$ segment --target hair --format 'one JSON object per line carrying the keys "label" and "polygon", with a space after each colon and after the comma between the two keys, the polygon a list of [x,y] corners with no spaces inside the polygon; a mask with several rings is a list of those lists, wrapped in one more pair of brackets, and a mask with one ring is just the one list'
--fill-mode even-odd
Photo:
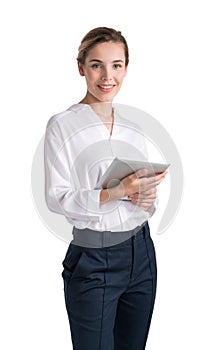
{"label": "hair", "polygon": [[99,27],[93,29],[86,34],[82,40],[78,50],[78,54],[77,61],[84,65],[85,61],[85,60],[90,50],[98,44],[101,43],[107,42],[122,43],[124,47],[125,55],[125,65],[127,66],[129,62],[129,51],[126,39],[122,35],[120,31],[116,31],[115,29],[104,27]]}

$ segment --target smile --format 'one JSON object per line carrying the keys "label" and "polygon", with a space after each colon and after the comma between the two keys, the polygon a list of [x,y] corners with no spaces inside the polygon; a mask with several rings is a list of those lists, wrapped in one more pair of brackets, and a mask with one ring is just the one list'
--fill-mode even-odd
{"label": "smile", "polygon": [[98,85],[99,89],[104,92],[111,92],[115,86],[116,85]]}

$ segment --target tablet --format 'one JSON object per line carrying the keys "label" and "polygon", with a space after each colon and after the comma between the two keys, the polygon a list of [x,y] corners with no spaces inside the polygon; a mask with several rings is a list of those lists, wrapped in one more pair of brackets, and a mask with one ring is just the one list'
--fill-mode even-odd
{"label": "tablet", "polygon": [[103,189],[110,188],[114,187],[118,185],[122,179],[135,172],[143,168],[148,170],[148,172],[147,177],[152,176],[156,174],[162,173],[164,171],[171,165],[169,164],[156,163],[136,160],[120,159],[117,156],[112,162],[106,171],[96,185],[95,189]]}

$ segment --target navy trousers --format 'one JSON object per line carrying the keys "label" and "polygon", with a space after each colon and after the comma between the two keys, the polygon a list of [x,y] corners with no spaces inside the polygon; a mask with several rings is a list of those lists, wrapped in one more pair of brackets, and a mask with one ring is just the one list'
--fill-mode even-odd
{"label": "navy trousers", "polygon": [[73,348],[73,350],[144,350],[146,343],[153,311],[156,289],[156,260],[154,246],[150,234],[148,223],[146,223],[133,237],[119,244],[113,246],[102,248],[88,248],[70,244],[63,262],[63,272],[65,301],[70,325]]}

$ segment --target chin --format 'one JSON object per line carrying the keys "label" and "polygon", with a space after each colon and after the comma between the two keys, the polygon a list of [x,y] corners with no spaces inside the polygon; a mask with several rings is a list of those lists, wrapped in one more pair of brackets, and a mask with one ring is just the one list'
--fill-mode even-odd
{"label": "chin", "polygon": [[91,96],[93,97],[94,101],[94,103],[100,103],[98,102],[108,103],[112,103],[114,98],[115,98],[116,94],[117,96],[118,90],[116,93],[116,90],[114,94],[110,94],[109,96],[106,94],[102,94],[98,93],[100,94],[92,93],[91,91]]}
{"label": "chin", "polygon": [[113,102],[114,97],[115,99],[116,94],[109,96],[103,96],[98,99],[102,102],[109,102],[109,103]]}

